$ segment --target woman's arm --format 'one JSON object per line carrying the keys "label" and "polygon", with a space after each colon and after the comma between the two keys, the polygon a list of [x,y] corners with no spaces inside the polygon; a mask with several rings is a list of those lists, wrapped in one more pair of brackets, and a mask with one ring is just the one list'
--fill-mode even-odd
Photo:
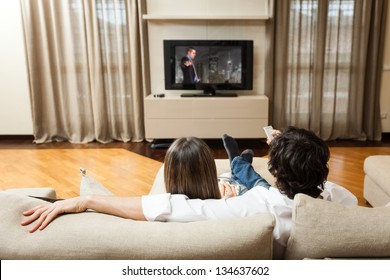
{"label": "woman's arm", "polygon": [[42,230],[59,215],[66,213],[78,213],[83,212],[89,209],[102,213],[110,214],[115,216],[137,220],[146,220],[143,214],[141,197],[127,197],[105,196],[84,196],[58,201],[52,204],[40,205],[24,212],[23,215],[28,217],[20,224],[24,226],[28,225],[35,221],[36,221],[33,227],[28,231],[32,233],[36,231],[37,229]]}

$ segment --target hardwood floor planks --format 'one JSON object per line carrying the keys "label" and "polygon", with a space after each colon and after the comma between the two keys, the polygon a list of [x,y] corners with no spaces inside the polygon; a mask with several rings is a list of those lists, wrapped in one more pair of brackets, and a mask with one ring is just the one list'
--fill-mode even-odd
{"label": "hardwood floor planks", "polygon": [[105,186],[112,192],[118,195],[128,196],[135,195],[142,195],[148,193],[153,182],[155,175],[162,163],[128,151],[124,149],[74,149],[18,150],[0,150],[0,174],[2,174],[0,181],[0,189],[32,187],[51,187],[56,189],[58,197],[65,198],[73,197],[79,195],[79,186],[81,178],[79,168],[84,167],[88,173]]}
{"label": "hardwood floor planks", "polygon": [[[88,173],[94,177],[114,193],[118,195],[142,195],[148,193],[153,182],[154,177],[162,163],[166,149],[152,149],[149,142],[137,143],[113,143],[104,145],[96,143],[77,145],[66,143],[55,143],[40,145],[29,143],[18,144],[14,142],[10,144],[0,140],[0,189],[30,187],[52,187],[56,189],[58,197],[65,198],[77,196],[79,192],[79,185],[81,178],[79,171],[80,166],[86,168]],[[387,143],[381,146],[377,144],[372,147],[363,145],[359,142],[349,142],[348,147],[341,147],[339,142],[331,148],[331,157],[329,162],[330,170],[328,180],[344,186],[358,197],[360,205],[365,205],[363,194],[364,173],[363,169],[364,159],[371,155],[390,155],[390,148]],[[249,141],[238,141],[242,149],[253,147],[255,152],[255,156],[264,156],[267,152],[267,147],[265,143]],[[220,140],[207,141],[216,158],[228,158]]]}

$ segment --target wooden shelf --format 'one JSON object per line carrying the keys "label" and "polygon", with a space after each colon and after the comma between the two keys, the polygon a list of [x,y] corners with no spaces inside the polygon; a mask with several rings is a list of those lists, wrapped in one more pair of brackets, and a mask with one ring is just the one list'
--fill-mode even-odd
{"label": "wooden shelf", "polygon": [[271,17],[268,15],[261,15],[257,16],[247,15],[249,16],[241,15],[188,15],[170,15],[148,14],[144,14],[142,19],[151,20],[267,20]]}

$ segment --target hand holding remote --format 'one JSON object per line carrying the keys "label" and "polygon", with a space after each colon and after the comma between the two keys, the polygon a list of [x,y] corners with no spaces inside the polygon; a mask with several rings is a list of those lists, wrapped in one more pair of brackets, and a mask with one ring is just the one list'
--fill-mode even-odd
{"label": "hand holding remote", "polygon": [[273,137],[274,138],[272,134],[272,130],[273,132],[274,130],[272,126],[267,126],[263,128],[266,134],[268,141],[272,141]]}

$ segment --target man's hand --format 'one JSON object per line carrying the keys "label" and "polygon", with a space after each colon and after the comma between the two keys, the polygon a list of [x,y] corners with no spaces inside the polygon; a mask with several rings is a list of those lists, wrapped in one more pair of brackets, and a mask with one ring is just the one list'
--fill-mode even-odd
{"label": "man's hand", "polygon": [[190,61],[188,60],[184,62],[184,65],[188,67],[188,66],[192,66],[193,63]]}
{"label": "man's hand", "polygon": [[[273,130],[271,133],[271,134],[274,138],[282,133],[281,132],[280,130]],[[267,137],[267,142],[265,142],[269,145],[272,140],[270,141]]]}

